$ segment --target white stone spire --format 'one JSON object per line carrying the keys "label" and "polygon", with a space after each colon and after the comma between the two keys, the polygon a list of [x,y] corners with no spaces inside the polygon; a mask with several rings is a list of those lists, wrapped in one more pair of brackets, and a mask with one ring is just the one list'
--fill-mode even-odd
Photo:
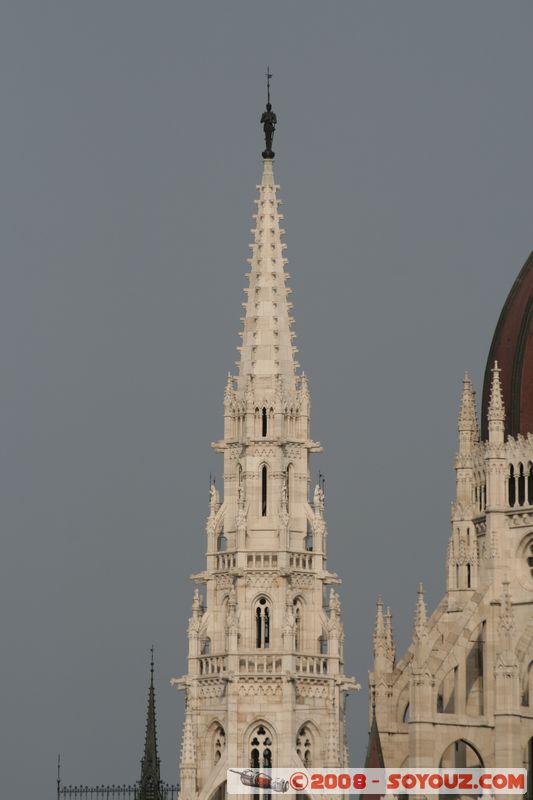
{"label": "white stone spire", "polygon": [[468,452],[471,448],[474,442],[479,439],[479,434],[476,411],[475,392],[470,378],[467,372],[465,372],[463,383],[463,389],[461,401],[461,406],[458,420],[459,446],[461,453]]}
{"label": "white stone spire", "polygon": [[487,416],[489,432],[489,441],[498,444],[503,443],[504,439],[505,410],[500,377],[500,369],[496,360],[492,369],[492,378],[489,403]]}
{"label": "white stone spire", "polygon": [[244,391],[250,375],[257,390],[274,390],[279,375],[286,391],[295,392],[295,369],[298,365],[294,359],[295,348],[292,344],[293,334],[291,330],[292,319],[290,315],[291,303],[286,299],[291,290],[286,285],[287,274],[284,267],[287,262],[283,254],[286,245],[281,241],[283,230],[279,225],[284,216],[278,212],[279,201],[276,195],[277,188],[274,180],[272,159],[264,159],[262,177],[256,206],[254,240],[251,245],[252,255],[248,262],[250,266],[248,286],[245,290],[247,301],[243,304],[245,312],[240,353],[238,379],[238,389]]}
{"label": "white stone spire", "polygon": [[414,626],[415,634],[418,639],[422,639],[426,633],[427,619],[427,612],[425,600],[425,593],[423,583],[420,581],[417,596],[417,601],[415,617],[415,624]]}

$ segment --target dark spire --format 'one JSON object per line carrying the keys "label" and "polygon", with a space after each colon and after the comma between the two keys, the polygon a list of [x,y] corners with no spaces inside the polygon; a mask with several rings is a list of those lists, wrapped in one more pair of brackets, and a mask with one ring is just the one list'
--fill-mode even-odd
{"label": "dark spire", "polygon": [[267,81],[267,100],[266,109],[262,114],[260,122],[263,126],[265,138],[265,149],[262,154],[264,159],[273,159],[275,155],[272,149],[273,138],[277,122],[276,114],[272,110],[272,106],[270,100],[270,79],[273,77],[268,66],[266,75]]}
{"label": "dark spire", "polygon": [[[365,761],[365,769],[385,768],[385,765],[376,715],[375,686],[371,685],[371,697],[372,717],[367,750]],[[381,800],[380,796],[372,793],[360,793],[360,800]]]}
{"label": "dark spire", "polygon": [[139,783],[139,789],[138,800],[161,800],[160,764],[157,752],[156,714],[155,703],[154,674],[154,649],[152,645],[151,649],[150,672],[150,679],[144,753],[141,763],[141,777]]}

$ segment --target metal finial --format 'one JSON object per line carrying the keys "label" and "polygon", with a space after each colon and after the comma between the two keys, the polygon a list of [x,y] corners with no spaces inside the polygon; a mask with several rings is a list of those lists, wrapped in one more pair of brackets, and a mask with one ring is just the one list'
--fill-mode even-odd
{"label": "metal finial", "polygon": [[274,76],[270,73],[270,69],[268,65],[267,67],[267,72],[265,76],[266,76],[267,80],[267,104],[270,104],[270,79]]}
{"label": "metal finial", "polygon": [[60,771],[61,767],[60,754],[58,754],[57,765],[57,796],[58,800],[59,800],[60,796],[61,784],[61,776]]}
{"label": "metal finial", "polygon": [[275,154],[272,149],[273,136],[276,128],[277,120],[276,114],[272,110],[270,95],[270,79],[273,77],[268,66],[266,75],[267,81],[267,100],[266,109],[262,114],[260,122],[263,126],[266,147],[262,154],[264,159],[273,159]]}
{"label": "metal finial", "polygon": [[150,665],[151,683],[153,686],[154,668],[154,647],[152,644],[151,649],[151,660]]}

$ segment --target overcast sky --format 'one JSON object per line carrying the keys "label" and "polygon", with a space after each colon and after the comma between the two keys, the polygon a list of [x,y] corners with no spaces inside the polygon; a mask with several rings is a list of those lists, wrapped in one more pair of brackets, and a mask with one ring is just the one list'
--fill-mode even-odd
{"label": "overcast sky", "polygon": [[273,105],[278,117],[275,172],[281,187],[300,361],[310,378],[313,434],[326,448],[311,467],[326,474],[329,566],[343,577],[346,671],[365,687],[349,701],[351,767],[362,765],[366,743],[367,684],[376,593],[392,606],[399,652],[410,640],[418,581],[424,579],[431,611],[443,593],[459,397],[463,372],[468,368],[478,389],[499,310],[533,243],[533,5],[525,0],[410,0],[142,2],[138,0],[29,1],[0,3],[0,279],[0,493],[2,557],[0,561],[2,796],[53,798],[56,754],[61,750],[65,782],[130,782],[138,778],[143,745],[150,644],[155,644],[160,753],[164,778],[177,779],[183,700],[168,680],[186,671],[186,629],[192,595],[189,574],[203,569],[209,472],[221,475],[222,463],[208,445],[222,434],[222,403],[225,375],[235,362],[256,182],[260,179],[265,68],[271,65]]}

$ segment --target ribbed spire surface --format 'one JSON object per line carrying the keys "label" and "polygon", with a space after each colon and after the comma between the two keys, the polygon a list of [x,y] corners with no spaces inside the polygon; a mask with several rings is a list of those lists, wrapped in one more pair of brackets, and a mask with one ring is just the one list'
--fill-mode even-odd
{"label": "ribbed spire surface", "polygon": [[490,394],[490,399],[488,409],[488,422],[494,421],[503,422],[505,419],[505,412],[500,377],[500,369],[496,360],[492,371],[492,380]]}
{"label": "ribbed spire surface", "polygon": [[255,389],[274,390],[279,375],[285,391],[295,392],[295,363],[290,311],[292,304],[286,299],[291,290],[286,285],[285,259],[283,253],[285,246],[281,239],[284,232],[280,225],[283,216],[278,210],[277,187],[274,180],[272,159],[264,159],[262,177],[255,216],[254,240],[251,245],[252,255],[248,262],[251,268],[248,274],[249,284],[245,291],[247,298],[245,304],[244,327],[238,365],[238,389],[244,391],[251,375]]}
{"label": "ribbed spire surface", "polygon": [[417,595],[417,602],[415,618],[415,634],[418,638],[422,638],[426,631],[427,616],[427,612],[425,600],[425,591],[422,582],[420,582]]}
{"label": "ribbed spire surface", "polygon": [[152,647],[151,670],[151,675],[148,698],[148,706],[145,739],[144,755],[142,761],[139,800],[159,800],[160,796],[160,767],[157,751],[156,715],[155,700],[153,648]]}
{"label": "ribbed spire surface", "polygon": [[478,428],[476,412],[475,392],[469,375],[465,372],[463,383],[463,389],[461,401],[461,405],[458,423],[459,432],[472,433],[472,439],[478,438]]}

